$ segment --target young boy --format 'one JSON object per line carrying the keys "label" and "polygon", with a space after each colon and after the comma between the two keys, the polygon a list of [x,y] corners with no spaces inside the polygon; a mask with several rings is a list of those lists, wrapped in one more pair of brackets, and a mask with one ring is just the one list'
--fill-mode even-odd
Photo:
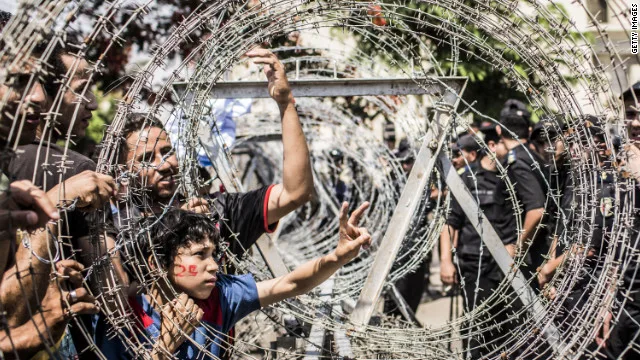
{"label": "young boy", "polygon": [[[130,298],[129,302],[140,327],[136,337],[147,348],[151,350],[153,360],[175,357],[182,359],[195,359],[219,357],[222,344],[221,339],[235,323],[254,311],[285,299],[306,293],[326,280],[341,267],[357,256],[361,247],[370,245],[371,238],[366,229],[356,226],[369,204],[365,202],[347,218],[348,203],[344,202],[340,212],[339,243],[334,251],[304,264],[285,276],[256,283],[252,274],[236,276],[219,273],[218,260],[222,252],[218,250],[219,232],[215,224],[206,216],[177,209],[167,212],[156,225],[151,228],[149,238],[156,250],[153,254],[147,251],[148,266],[153,270],[160,268],[167,276],[158,279],[149,289],[149,293]],[[118,336],[110,338],[109,325],[104,321],[98,321],[96,331],[96,343],[107,359],[129,359],[135,356]]]}

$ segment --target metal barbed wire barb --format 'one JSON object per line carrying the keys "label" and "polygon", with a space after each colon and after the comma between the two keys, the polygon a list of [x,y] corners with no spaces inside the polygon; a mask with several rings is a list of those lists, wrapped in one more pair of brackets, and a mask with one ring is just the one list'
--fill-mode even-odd
{"label": "metal barbed wire barb", "polygon": [[[313,200],[279,221],[278,229],[266,240],[273,252],[244,248],[234,230],[219,246],[227,267],[263,280],[274,277],[274,257],[291,269],[332,250],[336,244],[340,203],[345,200],[353,207],[366,200],[372,204],[362,221],[373,237],[372,246],[336,273],[330,286],[274,305],[244,319],[234,340],[207,326],[207,333],[235,358],[339,358],[468,359],[479,350],[488,358],[597,358],[609,350],[593,341],[609,313],[616,325],[636,297],[624,275],[636,267],[639,259],[634,177],[629,148],[638,144],[626,112],[638,109],[635,91],[623,94],[632,84],[640,59],[625,49],[632,42],[631,3],[615,0],[594,9],[594,2],[496,0],[492,1],[360,1],[238,0],[165,2],[21,0],[12,10],[12,16],[0,33],[0,109],[11,143],[0,139],[0,164],[4,170],[27,156],[15,139],[29,131],[29,119],[17,109],[34,103],[27,88],[46,83],[46,105],[39,109],[43,121],[35,145],[40,160],[22,163],[59,183],[77,174],[73,151],[82,139],[75,131],[80,126],[101,144],[95,155],[96,172],[114,177],[117,195],[96,210],[88,224],[89,247],[77,246],[75,216],[83,199],[69,199],[60,191],[62,217],[45,236],[55,247],[37,255],[28,237],[22,243],[39,262],[51,264],[61,259],[85,262],[84,285],[100,305],[104,317],[132,357],[152,359],[151,340],[141,335],[129,297],[144,293],[169,279],[158,258],[163,251],[149,233],[173,205],[223,189],[233,193],[282,181],[282,123],[271,99],[250,99],[251,112],[233,117],[235,139],[231,144],[215,104],[226,100],[224,90],[265,79],[261,69],[243,55],[256,45],[273,50],[285,67],[309,148],[315,189]],[[383,256],[394,214],[407,205],[399,200],[412,179],[405,174],[406,157],[419,158],[424,140],[434,164],[413,169],[429,179],[413,195],[406,233],[401,235],[387,271],[380,275],[383,295],[370,301],[388,301],[398,281],[419,271],[438,250],[440,239],[457,195],[441,157],[451,160],[458,137],[469,132],[485,152],[490,146],[473,124],[502,124],[494,102],[515,96],[524,101],[536,120],[548,117],[549,126],[541,132],[547,145],[539,155],[528,147],[531,174],[543,174],[546,191],[542,216],[557,220],[533,226],[534,233],[553,233],[567,255],[542,290],[530,290],[556,253],[539,254],[542,262],[532,265],[534,238],[525,239],[495,289],[483,299],[479,295],[487,289],[479,270],[472,280],[460,279],[460,295],[438,309],[446,297],[422,304],[432,311],[415,319],[382,313],[377,307],[364,323],[354,321],[361,295],[370,287],[370,271]],[[139,112],[147,118],[143,130],[156,119],[170,132],[171,149],[157,165],[144,151],[155,151],[158,145],[141,140],[130,146],[145,146],[140,167],[124,160],[128,140],[124,132],[128,119]],[[490,153],[505,189],[504,204],[517,224],[515,234],[525,234],[526,212],[509,164]],[[166,165],[175,150],[179,172],[171,175],[179,189],[159,207],[150,200],[149,185],[139,178]],[[72,313],[69,320],[76,353],[103,356],[95,342],[90,323]],[[402,156],[385,145],[385,129],[394,129],[394,146],[405,137],[409,151]],[[462,305],[473,309],[438,322],[437,311]],[[477,269],[485,265],[490,234],[482,232]],[[568,203],[557,183],[562,175],[571,179],[573,197]],[[31,264],[9,278],[34,279],[37,265]],[[319,83],[331,96],[297,96]],[[350,95],[344,91],[373,79],[379,83],[362,85],[370,94]],[[640,351],[640,330],[630,335],[627,351]],[[225,217],[210,199],[211,217],[226,227]],[[595,233],[601,230],[604,245],[591,255]],[[42,296],[27,309],[30,317],[39,316]],[[595,134],[587,114],[595,116],[604,134]],[[596,221],[599,212],[611,221],[604,231]],[[213,357],[208,346],[193,344],[203,357]],[[13,73],[28,76],[24,85],[12,84]],[[452,250],[457,272],[461,273],[460,251]],[[602,200],[603,182],[612,188],[608,200]],[[126,267],[131,284],[121,282],[121,266]],[[33,289],[22,286],[23,299],[33,298]],[[476,189],[480,180],[473,171],[467,176]],[[48,355],[61,350],[48,338]],[[383,89],[388,79],[396,88],[390,95]],[[82,111],[99,95],[88,116]],[[11,314],[1,312],[0,321],[8,324]],[[68,64],[60,59],[59,52],[72,56]],[[47,182],[38,185],[48,192],[55,185]],[[171,321],[175,327],[185,317],[181,314]],[[502,125],[502,132],[518,137],[512,130]],[[475,221],[481,225],[487,221],[480,213]],[[161,289],[176,295],[178,289]]]}

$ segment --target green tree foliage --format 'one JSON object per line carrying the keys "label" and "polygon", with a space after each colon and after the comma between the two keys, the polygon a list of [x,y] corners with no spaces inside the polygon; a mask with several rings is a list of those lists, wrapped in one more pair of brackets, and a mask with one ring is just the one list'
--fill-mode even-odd
{"label": "green tree foliage", "polygon": [[[469,19],[462,19],[444,8],[417,1],[402,2],[400,7],[396,0],[384,0],[371,3],[367,10],[352,13],[352,24],[359,24],[366,17],[374,35],[358,36],[357,43],[362,51],[391,64],[406,62],[407,53],[399,53],[396,46],[399,42],[407,45],[418,55],[418,41],[427,44],[435,59],[436,64],[444,75],[468,76],[469,80],[463,97],[468,103],[476,102],[474,106],[479,112],[496,118],[505,101],[511,98],[526,101],[526,96],[516,88],[512,80],[497,66],[491,60],[483,57],[480,49],[475,41],[464,41],[470,37],[486,44],[491,48],[500,52],[504,60],[513,64],[512,69],[536,88],[541,85],[541,81],[528,63],[514,51],[506,47],[504,43],[484,31]],[[562,15],[563,9],[556,6],[546,8],[559,24],[567,24],[568,20]],[[537,23],[549,31],[550,35],[561,36],[562,32],[553,27],[548,19],[536,19]],[[498,6],[491,9],[506,17],[514,17],[512,9]],[[482,11],[483,2],[466,0],[459,3]],[[579,40],[581,34],[569,33],[573,40]],[[537,39],[535,34],[531,34],[535,41],[541,43],[543,39]],[[372,7],[375,7],[381,11],[372,11]],[[483,16],[492,16],[485,11]],[[384,21],[380,21],[379,17],[384,17]]]}

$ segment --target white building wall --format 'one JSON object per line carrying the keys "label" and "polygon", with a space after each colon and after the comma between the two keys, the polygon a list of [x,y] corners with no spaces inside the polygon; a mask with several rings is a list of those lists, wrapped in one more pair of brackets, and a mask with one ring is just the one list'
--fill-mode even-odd
{"label": "white building wall", "polygon": [[[604,2],[607,8],[606,22],[600,22],[625,65],[612,66],[610,53],[603,44],[603,40],[592,25],[587,13],[581,3],[586,5],[588,0],[558,0],[557,3],[561,4],[576,25],[576,30],[585,33],[591,33],[595,41],[593,45],[599,60],[606,69],[614,94],[618,95],[640,80],[640,65],[636,55],[631,54],[629,36],[631,30],[628,12],[632,4],[640,4],[640,0],[611,0]],[[591,1],[592,4],[598,4],[598,1]]]}

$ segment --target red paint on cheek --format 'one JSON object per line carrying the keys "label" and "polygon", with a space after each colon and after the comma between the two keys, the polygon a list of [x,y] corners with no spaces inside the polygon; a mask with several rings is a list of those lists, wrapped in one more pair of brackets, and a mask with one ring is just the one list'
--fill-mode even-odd
{"label": "red paint on cheek", "polygon": [[191,276],[195,276],[199,274],[198,273],[196,270],[196,265],[190,265],[189,268],[189,273]]}
{"label": "red paint on cheek", "polygon": [[175,265],[176,268],[179,269],[179,273],[178,271],[175,272],[175,276],[178,277],[193,276],[197,276],[198,274],[196,267],[196,265],[189,265],[188,270],[188,272],[186,267],[182,265]]}
{"label": "red paint on cheek", "polygon": [[174,266],[182,271],[178,272],[175,272],[175,276],[178,277],[183,277],[185,272],[186,272],[186,268],[182,265],[176,265]]}

